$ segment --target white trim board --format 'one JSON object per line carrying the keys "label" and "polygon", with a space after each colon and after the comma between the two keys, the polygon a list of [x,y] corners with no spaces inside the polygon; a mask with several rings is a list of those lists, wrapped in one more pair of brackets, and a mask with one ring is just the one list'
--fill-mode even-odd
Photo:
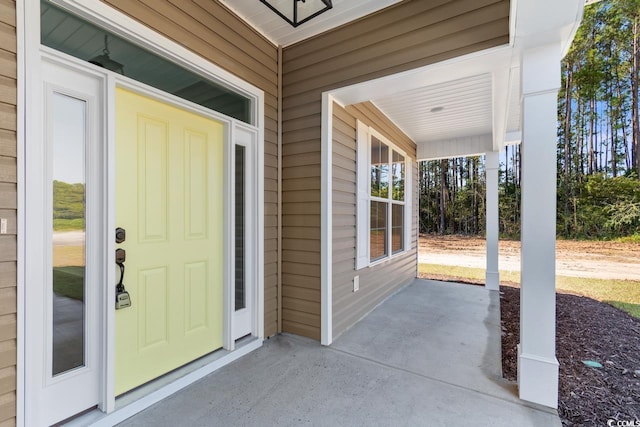
{"label": "white trim board", "polygon": [[25,2],[16,0],[17,64],[17,130],[16,134],[17,150],[17,228],[17,295],[16,334],[16,424],[19,426],[24,424],[25,410],[25,365],[19,362],[25,360],[25,322],[24,315],[25,309],[24,261],[26,255],[24,251],[25,245],[25,200],[24,196],[25,180],[25,151],[26,113],[25,108],[26,96],[26,65],[27,61],[26,54],[27,37],[25,32],[26,20]]}
{"label": "white trim board", "polygon": [[321,163],[321,344],[329,346],[333,341],[332,318],[333,312],[332,285],[332,160],[333,96],[325,92],[322,96]]}
{"label": "white trim board", "polygon": [[417,157],[418,161],[422,161],[442,159],[447,159],[455,157],[481,155],[488,151],[493,151],[493,134],[487,134],[485,135],[478,135],[431,142],[416,142],[417,148]]}
{"label": "white trim board", "polygon": [[370,146],[370,127],[360,120],[356,118],[356,198],[357,202],[356,207],[356,262],[355,269],[358,270],[370,266],[369,221],[360,221],[361,218],[368,218],[370,214],[370,202],[369,198],[370,192],[370,155],[371,151]]}

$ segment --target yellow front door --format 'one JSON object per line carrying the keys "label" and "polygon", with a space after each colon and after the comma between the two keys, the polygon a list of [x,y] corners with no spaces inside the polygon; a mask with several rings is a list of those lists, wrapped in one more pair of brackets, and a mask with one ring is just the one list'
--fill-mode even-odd
{"label": "yellow front door", "polygon": [[116,90],[116,226],[126,229],[126,241],[115,246],[126,250],[124,284],[131,297],[131,307],[116,310],[116,394],[121,394],[212,351],[222,346],[223,332],[223,148],[224,142],[223,125],[216,121],[124,89]]}

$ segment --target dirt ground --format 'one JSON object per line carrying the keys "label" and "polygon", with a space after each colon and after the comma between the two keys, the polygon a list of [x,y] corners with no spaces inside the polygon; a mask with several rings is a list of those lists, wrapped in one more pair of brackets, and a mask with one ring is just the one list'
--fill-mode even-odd
{"label": "dirt ground", "polygon": [[[606,279],[631,280],[640,280],[640,244],[597,241],[575,241],[557,240],[556,245],[556,274],[564,276]],[[480,268],[484,268],[486,263],[485,252],[485,239],[476,237],[420,235],[419,262],[433,264]],[[501,240],[499,246],[499,270],[520,271],[520,241]]]}
{"label": "dirt ground", "polygon": [[85,231],[65,231],[63,232],[57,231],[53,233],[53,267],[68,266],[77,266],[84,265],[85,249]]}

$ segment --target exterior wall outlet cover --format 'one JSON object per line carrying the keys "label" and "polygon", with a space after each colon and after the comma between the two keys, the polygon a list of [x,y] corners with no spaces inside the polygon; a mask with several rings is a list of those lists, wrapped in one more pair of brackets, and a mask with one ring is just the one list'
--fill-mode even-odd
{"label": "exterior wall outlet cover", "polygon": [[355,276],[353,279],[353,292],[355,292],[359,290],[359,276]]}
{"label": "exterior wall outlet cover", "polygon": [[6,218],[0,218],[0,234],[7,234],[7,222],[8,222]]}

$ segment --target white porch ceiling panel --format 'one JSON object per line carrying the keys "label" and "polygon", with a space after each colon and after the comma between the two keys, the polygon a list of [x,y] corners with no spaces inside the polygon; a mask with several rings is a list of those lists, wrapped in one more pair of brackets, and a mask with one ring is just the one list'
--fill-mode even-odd
{"label": "white porch ceiling panel", "polygon": [[[288,23],[258,0],[219,0],[274,43],[281,46],[286,46],[308,38],[362,17],[397,3],[402,0],[332,0],[333,8],[326,12],[295,28]],[[293,0],[274,0],[271,4],[290,2]]]}
{"label": "white porch ceiling panel", "polygon": [[493,126],[492,75],[487,73],[417,88],[381,98],[373,99],[373,103],[393,121],[409,136],[416,142],[420,143],[449,140],[473,136],[491,134]]}

